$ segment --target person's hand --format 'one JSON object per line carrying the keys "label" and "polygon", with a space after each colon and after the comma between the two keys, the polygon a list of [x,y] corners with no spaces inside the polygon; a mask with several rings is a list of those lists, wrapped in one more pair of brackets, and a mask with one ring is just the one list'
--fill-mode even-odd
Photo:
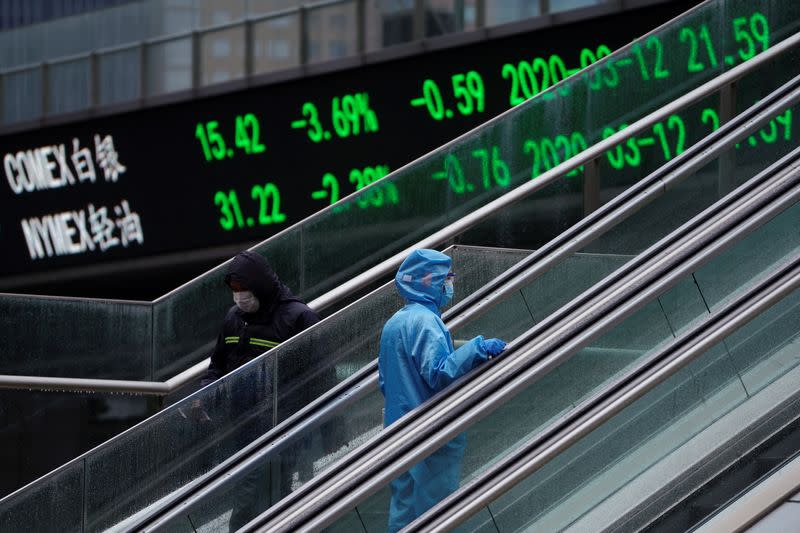
{"label": "person's hand", "polygon": [[503,352],[506,346],[505,342],[499,339],[495,338],[487,339],[482,341],[484,350],[486,351],[490,359],[499,355]]}

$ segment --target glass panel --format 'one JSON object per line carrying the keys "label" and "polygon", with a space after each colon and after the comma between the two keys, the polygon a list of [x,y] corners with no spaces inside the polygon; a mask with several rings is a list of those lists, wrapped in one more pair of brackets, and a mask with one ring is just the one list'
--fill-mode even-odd
{"label": "glass panel", "polygon": [[8,68],[21,67],[42,61],[46,58],[44,52],[44,45],[45,37],[43,31],[44,25],[34,25],[29,27],[14,29],[0,32],[0,60],[2,60],[2,68]]}
{"label": "glass panel", "polygon": [[240,27],[206,33],[201,36],[201,74],[202,84],[207,85],[244,78],[245,49],[245,34],[244,27]]}
{"label": "glass panel", "polygon": [[41,392],[2,390],[0,394],[0,457],[3,465],[0,480],[0,498],[31,482],[77,457],[156,412],[155,404],[149,397],[98,393],[61,393],[53,391]]}
{"label": "glass panel", "polygon": [[[84,299],[0,295],[0,316],[4,317],[0,324],[0,366],[5,374],[74,377],[89,377],[127,379],[151,379],[151,311],[147,304],[117,301],[100,302]],[[110,350],[116,355],[112,358],[108,357]]]}
{"label": "glass panel", "polygon": [[273,425],[272,359],[261,358],[246,365],[191,397],[162,411],[159,417],[152,418],[132,431],[122,435],[107,445],[95,451],[86,458],[87,529],[93,531],[106,528],[147,506],[187,482],[202,474],[243,447]]}
{"label": "glass panel", "polygon": [[90,62],[88,58],[75,61],[49,65],[47,73],[48,81],[48,114],[54,114],[81,110],[89,107],[90,93]]}
{"label": "glass panel", "polygon": [[199,24],[199,28],[208,28],[241,20],[245,17],[247,0],[195,0],[196,8],[198,12]]}
{"label": "glass panel", "polygon": [[[192,290],[177,291],[153,303],[153,357],[156,370],[155,377],[160,380],[169,379],[195,362],[210,355],[225,314],[232,304],[231,290],[223,282],[224,267],[220,267],[192,283]],[[285,280],[282,276],[283,272],[273,265],[280,278],[291,288],[290,280]],[[191,320],[175,319],[191,315]]]}
{"label": "glass panel", "polygon": [[355,2],[346,4],[312,9],[308,11],[308,32],[306,37],[308,45],[308,63],[344,58],[355,54],[357,44],[356,9]]}
{"label": "glass panel", "polygon": [[551,13],[555,13],[586,7],[604,4],[607,3],[606,0],[549,0]]}
{"label": "glass panel", "polygon": [[486,2],[486,26],[492,26],[516,21],[540,15],[540,5],[538,1],[522,0],[498,0],[500,1]]}
{"label": "glass panel", "polygon": [[[797,230],[798,216],[796,210],[791,210],[776,219],[762,231],[747,237],[742,244],[725,253],[719,260],[726,262],[726,268],[711,269],[707,267],[699,270],[695,277],[707,304],[712,311],[724,305],[730,298],[731,292],[751,279],[756,273],[773,268],[785,262],[787,256],[793,253]],[[759,250],[759,254],[754,254],[752,250]]]}
{"label": "glass panel", "polygon": [[[426,18],[426,24],[425,33],[427,37],[431,37],[445,34],[458,32],[474,28],[474,2],[468,2],[469,6],[462,0],[425,0]],[[468,14],[472,14],[471,27],[466,18]]]}
{"label": "glass panel", "polygon": [[[746,390],[732,361],[736,359],[726,346],[728,339],[707,352],[683,370],[624,410],[560,456],[557,461],[563,483],[548,479],[544,469],[535,474],[491,505],[493,516],[502,524],[501,529],[562,527],[600,503],[623,485],[636,482],[636,477],[645,473],[660,461],[678,453],[691,463],[691,447],[684,446],[723,415],[732,412],[751,399],[754,391]],[[752,339],[749,364],[769,370],[771,381],[786,374],[797,366],[796,341],[800,316],[800,292],[797,291],[737,332],[736,336]],[[741,421],[730,420],[739,428],[717,429],[716,435],[730,434],[741,428]],[[587,514],[575,527],[585,526],[593,514]],[[547,493],[553,494],[548,505],[541,505]],[[554,462],[546,468],[552,476]],[[787,352],[793,354],[788,365]],[[743,352],[737,359],[743,360]]]}
{"label": "glass panel", "polygon": [[47,24],[43,34],[44,54],[43,60],[85,53],[95,48],[94,38],[96,34],[92,27],[93,17],[85,14],[77,16],[62,18],[58,22],[54,21]]}
{"label": "glass panel", "polygon": [[253,24],[253,40],[254,74],[259,74],[296,66],[300,64],[299,38],[299,16],[295,15],[285,16]]}
{"label": "glass panel", "polygon": [[198,29],[198,23],[197,0],[144,0],[143,7],[147,21],[148,37],[153,38],[178,34]]}
{"label": "glass panel", "polygon": [[247,8],[249,16],[256,16],[266,14],[299,6],[302,2],[298,0],[249,0]]}
{"label": "glass panel", "polygon": [[39,118],[43,113],[42,104],[42,70],[38,69],[29,70],[2,75],[3,96],[3,120],[6,124]]}
{"label": "glass panel", "polygon": [[367,2],[366,9],[366,34],[365,39],[367,50],[377,50],[388,46],[413,41],[413,0],[381,0],[376,2]]}
{"label": "glass panel", "polygon": [[192,88],[192,46],[190,37],[184,39],[148,45],[146,56],[146,79],[147,95],[152,96]]}
{"label": "glass panel", "polygon": [[109,53],[98,56],[97,61],[98,67],[99,103],[103,105],[134,100],[140,98],[142,70],[141,57],[142,53],[139,47],[127,50]]}
{"label": "glass panel", "polygon": [[[56,532],[65,531],[81,531],[83,522],[83,484],[84,474],[82,462],[77,462],[52,474],[30,489],[4,500],[0,520],[0,528],[4,531],[20,531],[29,530],[34,523],[38,531]],[[48,517],[48,524],[43,523],[42,517]]]}
{"label": "glass panel", "polygon": [[137,42],[154,36],[149,32],[148,18],[156,13],[149,13],[145,2],[131,2],[124,5],[104,8],[85,14],[89,21],[88,26],[93,35],[92,40],[92,47],[87,52],[99,49]]}

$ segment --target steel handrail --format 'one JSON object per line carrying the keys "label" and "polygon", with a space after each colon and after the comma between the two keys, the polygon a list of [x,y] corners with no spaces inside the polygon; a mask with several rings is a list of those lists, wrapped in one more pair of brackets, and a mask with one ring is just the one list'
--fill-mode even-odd
{"label": "steel handrail", "polygon": [[800,287],[800,255],[796,255],[778,271],[677,338],[575,409],[562,419],[550,425],[509,455],[435,506],[407,527],[408,533],[420,531],[444,531],[452,529],[540,469],[556,456],[584,437],[734,332],[747,324],[786,296]]}
{"label": "steel handrail", "polygon": [[[800,44],[800,33],[796,33],[768,50],[717,77],[631,124],[631,125],[544,173],[535,180],[523,184],[422,240],[387,259],[325,294],[309,302],[310,308],[321,311],[352,295],[393,272],[414,248],[433,248],[457,236],[514,203],[520,201],[570,172],[602,156],[609,150],[666,118],[671,114],[716,92]],[[0,376],[0,388],[29,389],[45,390],[69,386],[69,390],[92,391],[96,385],[97,390],[160,395],[168,394],[201,377],[209,363],[209,359],[204,359],[165,382],[152,382],[148,385],[136,386],[134,391],[129,390],[126,383],[115,383],[120,380],[92,380],[84,378],[53,378],[41,376],[20,376],[6,375]],[[445,149],[472,133],[468,132],[440,148],[402,167],[398,172],[422,159]],[[321,210],[303,222],[328,214],[328,210],[335,208],[338,203]],[[499,120],[515,110],[511,109],[486,123],[482,127]],[[382,184],[378,180],[358,192]],[[188,284],[184,285],[155,301],[163,299]],[[289,227],[267,241],[281,236]],[[561,84],[557,84],[550,89],[557,90]]]}
{"label": "steel handrail", "polygon": [[800,490],[800,455],[796,457],[732,502],[728,504],[693,531],[697,533],[713,533],[726,532],[737,533],[745,531],[751,526]]}
{"label": "steel handrail", "polygon": [[[415,463],[418,459],[442,445],[479,418],[494,409],[577,351],[593,338],[612,327],[661,291],[669,287],[721,249],[744,235],[800,197],[800,173],[794,167],[721,212],[715,212],[712,219],[698,225],[700,215],[675,232],[681,238],[619,283],[587,304],[581,312],[549,331],[547,336],[532,341],[516,340],[509,344],[511,353],[460,387],[448,392],[446,401],[433,401],[411,413],[261,515],[248,526],[273,528],[322,527]],[[530,366],[529,356],[534,353],[547,354],[546,358]]]}
{"label": "steel handrail", "polygon": [[[800,75],[740,114],[717,130],[610,202],[507,271],[461,303],[446,312],[442,319],[449,329],[455,329],[484,314],[501,299],[497,293],[507,296],[621,221],[672,186],[757,129],[774,115],[800,100]],[[329,401],[329,395],[314,401],[292,419],[297,421],[295,426],[287,425],[269,432],[275,437],[288,430],[295,434],[317,424],[331,409],[342,409],[364,397],[377,388],[377,362],[373,361],[354,376],[338,385],[335,402],[339,405],[315,412]],[[241,452],[240,459],[220,466],[216,475],[229,479],[272,452],[274,448],[268,445],[269,439],[261,439]],[[179,490],[170,500],[183,499],[182,510],[221,484],[207,480],[208,485],[200,492],[199,485]],[[786,157],[763,172],[739,191],[744,193],[764,176],[776,172],[792,158]],[[175,509],[150,524],[155,529],[169,522],[179,510]],[[166,505],[159,505],[150,515],[161,513]],[[486,298],[486,288],[495,293]],[[338,396],[351,387],[352,393]],[[465,311],[465,304],[472,307]],[[143,527],[140,521],[136,527]]]}

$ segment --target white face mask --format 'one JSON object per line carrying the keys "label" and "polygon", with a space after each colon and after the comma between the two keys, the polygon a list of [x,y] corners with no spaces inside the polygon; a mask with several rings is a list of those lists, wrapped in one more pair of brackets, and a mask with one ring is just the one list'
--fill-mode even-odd
{"label": "white face mask", "polygon": [[233,292],[233,299],[236,305],[245,313],[255,313],[259,308],[260,304],[258,298],[250,291]]}

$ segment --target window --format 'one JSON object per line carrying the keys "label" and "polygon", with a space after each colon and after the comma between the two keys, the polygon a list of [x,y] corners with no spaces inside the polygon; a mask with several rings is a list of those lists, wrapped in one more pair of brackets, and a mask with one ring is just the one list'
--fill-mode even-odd
{"label": "window", "polygon": [[339,58],[347,56],[347,43],[339,40],[330,41],[328,46],[330,58]]}
{"label": "window", "polygon": [[224,39],[218,38],[214,40],[212,48],[212,56],[215,58],[225,58],[231,55],[231,45],[229,39]]}
{"label": "window", "polygon": [[281,59],[285,59],[289,58],[290,52],[290,46],[288,41],[283,39],[279,40],[271,40],[267,42],[268,48],[268,56],[272,58]]}

